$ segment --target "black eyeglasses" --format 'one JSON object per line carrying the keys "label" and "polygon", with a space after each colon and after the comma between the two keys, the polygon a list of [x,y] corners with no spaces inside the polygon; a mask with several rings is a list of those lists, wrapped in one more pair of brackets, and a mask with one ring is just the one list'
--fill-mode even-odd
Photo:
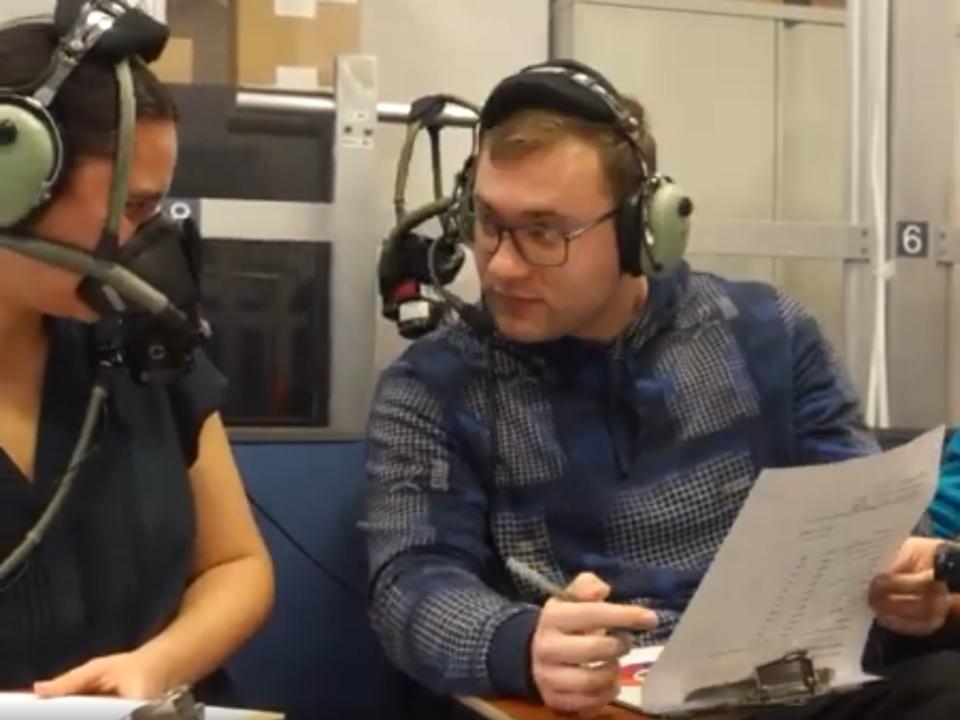
{"label": "black eyeglasses", "polygon": [[615,207],[601,215],[572,230],[565,230],[544,225],[532,225],[521,227],[508,227],[497,224],[489,214],[482,209],[472,208],[466,213],[468,240],[475,249],[493,256],[499,249],[505,236],[509,236],[519,254],[529,265],[543,267],[556,267],[565,264],[568,258],[568,247],[570,242],[611,218],[617,213],[619,207]]}

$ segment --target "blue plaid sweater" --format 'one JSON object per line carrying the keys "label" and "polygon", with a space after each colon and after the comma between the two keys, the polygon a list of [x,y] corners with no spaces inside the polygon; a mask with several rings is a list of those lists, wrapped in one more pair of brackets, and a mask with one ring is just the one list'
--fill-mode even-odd
{"label": "blue plaid sweater", "polygon": [[640,641],[661,643],[676,624],[762,468],[829,462],[877,450],[863,426],[854,392],[813,318],[798,304],[763,284],[731,282],[684,268],[669,279],[652,284],[648,306],[613,343],[603,345],[568,339],[537,345],[514,345],[498,335],[481,339],[461,322],[453,322],[415,344],[382,375],[369,424],[367,471],[370,479],[367,521],[371,567],[371,619],[389,656],[406,672],[439,693],[533,695],[527,648],[544,598],[536,588],[506,573],[503,558],[515,556],[563,586],[581,571],[593,571],[612,586],[612,601],[640,603],[657,611],[661,626]]}

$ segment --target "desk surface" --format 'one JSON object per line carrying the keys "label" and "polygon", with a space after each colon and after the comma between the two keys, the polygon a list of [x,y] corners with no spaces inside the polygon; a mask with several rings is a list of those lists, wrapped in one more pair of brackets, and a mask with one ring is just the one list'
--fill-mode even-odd
{"label": "desk surface", "polygon": [[[570,720],[571,716],[567,714],[562,714],[540,705],[536,705],[522,701],[509,699],[493,700],[471,697],[459,698],[460,702],[471,709],[481,717],[490,720]],[[590,720],[642,720],[645,716],[637,712],[625,709],[618,706],[610,705],[594,714],[590,714]]]}
{"label": "desk surface", "polygon": [[[540,705],[535,705],[524,701],[508,699],[499,699],[495,700],[472,697],[462,697],[457,700],[476,713],[478,717],[490,720],[571,720],[573,716],[557,712]],[[614,705],[610,705],[588,716],[590,720],[649,720],[649,717],[639,712]],[[756,712],[753,710],[734,710],[707,713],[696,716],[700,720],[744,720]]]}

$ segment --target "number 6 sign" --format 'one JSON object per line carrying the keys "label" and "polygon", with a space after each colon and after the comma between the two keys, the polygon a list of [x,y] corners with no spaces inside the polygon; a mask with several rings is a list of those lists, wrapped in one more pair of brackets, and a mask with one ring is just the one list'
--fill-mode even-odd
{"label": "number 6 sign", "polygon": [[911,258],[926,258],[929,254],[929,226],[927,222],[913,221],[899,221],[897,225],[897,256]]}

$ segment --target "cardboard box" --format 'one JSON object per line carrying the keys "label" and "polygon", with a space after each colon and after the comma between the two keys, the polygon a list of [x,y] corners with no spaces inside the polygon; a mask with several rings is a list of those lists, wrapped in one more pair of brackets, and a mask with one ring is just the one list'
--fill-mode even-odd
{"label": "cardboard box", "polygon": [[335,56],[358,52],[360,44],[360,11],[357,2],[326,0],[243,0],[235,3],[235,21],[236,85],[243,87],[267,87],[297,90],[311,90],[332,86]]}
{"label": "cardboard box", "polygon": [[165,4],[166,16],[171,32],[171,37],[163,54],[151,67],[163,82],[175,84],[221,85],[228,86],[233,84],[233,33],[230,27],[232,18],[231,10],[220,0],[168,0]]}
{"label": "cardboard box", "polygon": [[192,39],[179,37],[171,37],[161,57],[151,65],[151,68],[161,81],[167,83],[192,84],[194,80],[194,44]]}
{"label": "cardboard box", "polygon": [[[219,85],[230,86],[234,84],[233,14],[227,3],[222,0],[167,0],[167,15],[172,34],[177,37],[188,38],[193,41],[193,83],[201,85]],[[244,3],[249,0],[235,0]]]}

